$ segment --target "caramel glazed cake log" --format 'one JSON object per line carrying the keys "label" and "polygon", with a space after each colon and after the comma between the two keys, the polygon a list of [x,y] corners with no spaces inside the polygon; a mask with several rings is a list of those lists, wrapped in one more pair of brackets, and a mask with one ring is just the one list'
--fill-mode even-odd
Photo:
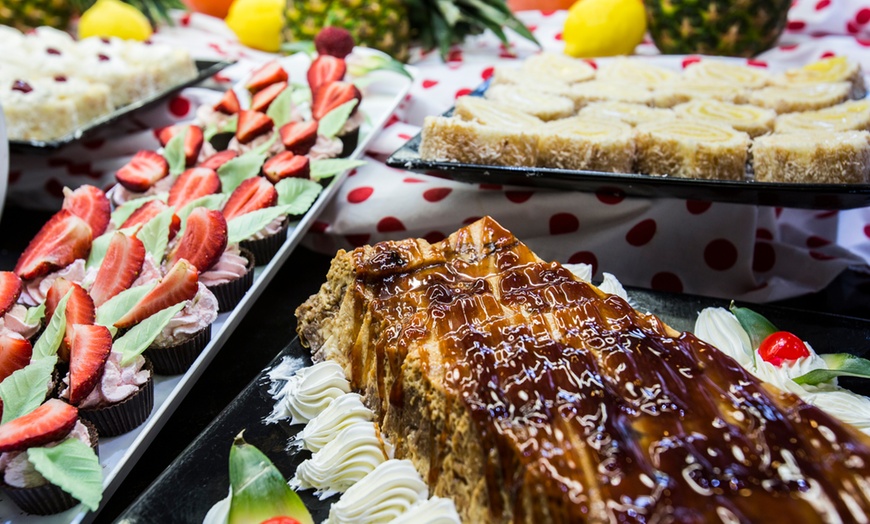
{"label": "caramel glazed cake log", "polygon": [[435,495],[453,498],[464,522],[648,522],[665,523],[738,522],[795,523],[863,521],[870,507],[870,439],[796,397],[760,381],[727,356],[688,333],[677,333],[652,315],[640,313],[616,296],[605,294],[555,263],[545,263],[492,219],[484,218],[434,245],[418,239],[383,243],[337,254],[322,289],[297,310],[300,337],[311,347],[315,360],[333,359],[343,366],[352,383],[375,411],[382,431],[396,446],[396,457],[411,459]]}

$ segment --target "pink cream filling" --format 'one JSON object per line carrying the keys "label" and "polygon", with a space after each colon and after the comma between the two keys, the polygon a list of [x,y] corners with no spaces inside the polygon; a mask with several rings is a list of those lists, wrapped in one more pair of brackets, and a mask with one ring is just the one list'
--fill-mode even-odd
{"label": "pink cream filling", "polygon": [[286,216],[281,216],[276,218],[262,229],[250,237],[251,240],[260,240],[271,236],[277,234],[281,230],[285,220]]}
{"label": "pink cream filling", "polygon": [[139,275],[130,287],[135,287],[146,284],[150,282],[160,280],[163,276],[159,266],[155,261],[153,256],[147,252]]}
{"label": "pink cream filling", "polygon": [[343,151],[343,145],[340,139],[336,138],[328,138],[322,135],[318,135],[315,145],[312,147],[307,156],[312,160],[324,159],[337,157]]}
{"label": "pink cream filling", "polygon": [[84,281],[87,275],[84,259],[77,259],[73,263],[66,267],[42,277],[38,277],[25,283],[18,301],[28,306],[35,306],[44,302],[48,291],[51,287],[56,279],[62,277],[69,281],[80,284]]}
{"label": "pink cream filling", "polygon": [[[139,390],[140,386],[146,383],[150,376],[150,371],[143,369],[146,360],[140,355],[129,365],[121,366],[121,353],[112,351],[106,363],[100,380],[88,396],[79,404],[78,408],[97,408],[112,404],[118,403],[132,396]],[[61,398],[69,399],[69,374],[62,380],[67,386],[61,393]]]}
{"label": "pink cream filling", "polygon": [[0,333],[7,332],[13,332],[25,339],[30,339],[36,334],[40,326],[39,322],[33,324],[29,324],[25,322],[27,311],[27,307],[20,304],[16,304],[2,317],[0,317]]}
{"label": "pink cream filling", "polygon": [[171,176],[167,176],[156,182],[151,188],[143,192],[135,192],[131,191],[117,183],[111,190],[113,203],[118,207],[128,201],[148,196],[151,196],[170,191],[169,190],[174,183],[175,177]]}
{"label": "pink cream filling", "polygon": [[191,339],[193,335],[200,331],[215,321],[218,315],[218,302],[216,297],[203,283],[198,282],[198,291],[194,298],[187,303],[184,308],[173,317],[153,342],[152,346],[160,348],[172,347]]}
{"label": "pink cream filling", "polygon": [[[0,454],[0,471],[3,471],[3,479],[6,484],[19,488],[30,488],[44,485],[48,482],[34,467],[28,460],[26,451],[14,451]],[[71,436],[89,445],[91,444],[87,428],[81,421],[77,421],[70,433],[64,438],[46,445],[43,447],[54,447]]]}
{"label": "pink cream filling", "polygon": [[206,286],[211,287],[238,279],[245,275],[248,271],[247,267],[248,263],[247,259],[241,256],[238,244],[231,244],[224,252],[216,264],[210,269],[200,274],[199,279]]}

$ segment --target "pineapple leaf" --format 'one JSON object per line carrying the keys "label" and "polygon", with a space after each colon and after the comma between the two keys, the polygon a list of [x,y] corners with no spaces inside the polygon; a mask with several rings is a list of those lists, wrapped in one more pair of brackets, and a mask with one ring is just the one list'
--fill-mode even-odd
{"label": "pineapple leaf", "polygon": [[447,24],[452,27],[458,23],[462,15],[460,10],[453,1],[443,0],[437,0],[436,5],[438,9],[443,16]]}

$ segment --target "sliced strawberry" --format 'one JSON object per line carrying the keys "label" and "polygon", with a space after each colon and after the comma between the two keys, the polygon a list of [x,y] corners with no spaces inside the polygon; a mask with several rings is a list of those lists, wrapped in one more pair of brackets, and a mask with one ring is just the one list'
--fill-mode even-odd
{"label": "sliced strawberry", "polygon": [[290,151],[284,151],[270,158],[263,166],[263,170],[267,179],[274,184],[285,178],[295,177],[309,179],[310,171],[309,157],[302,155],[297,155]]}
{"label": "sliced strawberry", "polygon": [[130,191],[137,192],[144,192],[154,185],[158,181],[165,177],[169,174],[169,167],[165,158],[159,154],[153,151],[139,151],[128,163],[116,172],[116,177],[119,183]]}
{"label": "sliced strawberry", "polygon": [[73,335],[70,357],[69,378],[69,402],[74,405],[78,404],[90,394],[102,376],[104,366],[112,349],[112,336],[107,327],[98,325],[88,325],[76,324],[71,326]]}
{"label": "sliced strawberry", "polygon": [[68,210],[62,209],[50,218],[31,241],[19,259],[15,267],[14,272],[23,279],[32,279],[65,267],[77,259],[86,257],[90,250],[92,239],[91,228],[88,223]]}
{"label": "sliced strawberry", "polygon": [[12,307],[16,302],[19,297],[22,290],[22,283],[20,278],[15,273],[3,270],[0,274],[0,316],[5,315]]}
{"label": "sliced strawberry", "polygon": [[72,293],[66,305],[65,311],[66,325],[65,335],[58,350],[58,357],[64,361],[68,361],[72,338],[72,325],[77,324],[93,324],[95,320],[95,304],[90,295],[79,285],[62,278],[57,278],[46,294],[45,307],[45,318],[50,319],[61,299],[72,289]]}
{"label": "sliced strawberry", "polygon": [[227,246],[227,223],[223,214],[219,211],[200,207],[193,210],[187,219],[185,232],[168,257],[173,264],[182,259],[187,260],[196,267],[199,272],[204,272],[216,263]]}
{"label": "sliced strawberry", "polygon": [[103,260],[90,290],[90,294],[96,307],[98,307],[119,293],[129,288],[139,275],[145,258],[146,251],[143,243],[134,236],[130,237],[120,232],[115,232],[112,237]]}
{"label": "sliced strawberry", "polygon": [[103,234],[108,226],[110,220],[111,210],[110,202],[104,192],[99,188],[89,185],[84,185],[73,191],[64,188],[64,199],[62,208],[70,211],[87,222],[91,226],[92,234],[94,238]]}
{"label": "sliced strawberry", "polygon": [[189,167],[195,164],[204,141],[204,137],[202,129],[198,126],[194,125],[173,125],[161,129],[158,133],[158,139],[164,148],[174,136],[186,128],[188,129],[184,141],[185,165]]}
{"label": "sliced strawberry", "polygon": [[199,167],[208,168],[217,171],[222,165],[239,156],[238,152],[234,150],[224,150],[216,153],[210,156],[200,163]]}
{"label": "sliced strawberry", "polygon": [[310,87],[313,93],[319,87],[335,81],[339,81],[344,78],[346,71],[346,64],[343,58],[338,58],[328,55],[320,55],[314,60],[309,68],[307,75],[307,79]]}
{"label": "sliced strawberry", "polygon": [[264,88],[253,95],[250,109],[256,111],[265,112],[278,95],[286,89],[289,83],[285,82],[277,82]]}
{"label": "sliced strawberry", "polygon": [[204,196],[220,192],[221,188],[221,182],[215,170],[208,168],[198,167],[185,170],[174,183],[169,193],[168,204],[178,209],[190,202]]}
{"label": "sliced strawberry", "polygon": [[259,112],[247,110],[242,110],[239,114],[236,135],[237,140],[242,144],[246,144],[255,138],[270,131],[273,127],[274,123],[272,119],[265,114]]}
{"label": "sliced strawberry", "polygon": [[260,209],[273,206],[277,203],[278,194],[274,187],[264,177],[254,177],[245,180],[234,190],[224,207],[223,212],[224,217],[228,220],[241,215]]}
{"label": "sliced strawberry", "polygon": [[0,426],[0,452],[21,451],[31,447],[37,447],[58,440],[68,435],[75,425],[78,419],[78,410],[74,407],[59,399],[50,399],[30,413],[8,422]]}
{"label": "sliced strawberry", "polygon": [[[119,229],[124,229],[143,225],[152,219],[170,206],[160,200],[152,200],[137,208],[120,227]],[[170,239],[173,238],[180,228],[180,219],[177,215],[173,215],[170,227]]]}
{"label": "sliced strawberry", "polygon": [[362,96],[359,90],[353,84],[339,81],[335,81],[322,85],[313,91],[312,106],[312,115],[315,120],[319,120],[336,108],[354,99],[361,100]]}
{"label": "sliced strawberry", "polygon": [[255,93],[274,83],[289,81],[289,76],[277,61],[271,61],[252,73],[251,78],[246,86],[251,93]]}
{"label": "sliced strawberry", "polygon": [[186,300],[192,299],[196,295],[198,288],[198,272],[195,266],[189,261],[182,259],[176,262],[160,282],[138,302],[120,319],[113,326],[121,328],[131,327],[160,311]]}
{"label": "sliced strawberry", "polygon": [[0,335],[0,382],[17,370],[22,368],[29,364],[32,354],[32,346],[30,342],[16,333],[6,332]]}
{"label": "sliced strawberry", "polygon": [[308,153],[317,141],[318,121],[307,121],[305,122],[291,122],[281,127],[279,131],[281,139],[285,149],[298,155],[304,155]]}
{"label": "sliced strawberry", "polygon": [[237,114],[241,108],[239,100],[235,92],[231,89],[225,92],[221,100],[214,106],[214,110],[229,115]]}

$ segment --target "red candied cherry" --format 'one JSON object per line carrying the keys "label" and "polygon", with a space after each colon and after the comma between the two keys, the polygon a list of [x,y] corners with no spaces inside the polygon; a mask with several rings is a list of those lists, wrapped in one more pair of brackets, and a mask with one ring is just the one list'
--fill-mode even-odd
{"label": "red candied cherry", "polygon": [[771,334],[764,339],[759,346],[759,353],[763,360],[772,364],[778,367],[786,360],[796,360],[803,357],[809,357],[810,353],[803,341],[795,335],[789,332],[780,331]]}

